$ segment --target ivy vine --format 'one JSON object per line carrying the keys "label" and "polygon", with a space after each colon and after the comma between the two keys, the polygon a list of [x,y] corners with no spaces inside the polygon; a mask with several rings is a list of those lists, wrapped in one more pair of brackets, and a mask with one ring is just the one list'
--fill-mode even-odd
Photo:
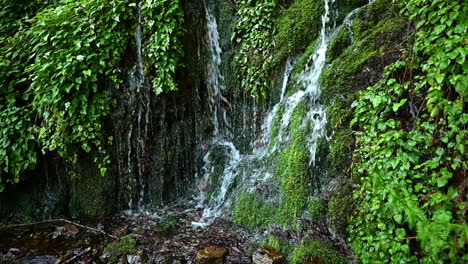
{"label": "ivy vine", "polygon": [[240,49],[235,59],[238,68],[237,75],[241,82],[241,87],[258,101],[267,97],[267,90],[271,84],[269,74],[272,62],[272,42],[274,18],[274,13],[277,0],[238,0],[236,2],[238,9],[237,14],[239,18],[235,27],[232,38],[236,43],[240,44]]}
{"label": "ivy vine", "polygon": [[181,60],[184,54],[181,40],[184,34],[183,24],[184,20],[184,14],[179,0],[144,0],[142,7],[142,12],[145,18],[145,36],[147,40],[145,44],[144,51],[146,62],[145,74],[151,78],[154,92],[157,94],[164,92],[177,90],[176,75],[176,71],[181,65]]}
{"label": "ivy vine", "polygon": [[355,117],[351,124],[357,129],[357,149],[355,153],[354,175],[360,177],[355,196],[359,203],[358,210],[352,218],[349,229],[352,248],[363,263],[461,263],[468,260],[465,249],[468,238],[468,228],[466,224],[466,174],[467,162],[465,153],[467,116],[466,110],[468,79],[466,59],[467,3],[463,1],[412,0],[405,3],[404,11],[416,24],[416,34],[413,50],[404,52],[401,60],[386,68],[383,79],[375,86],[360,94],[359,100],[354,103]]}
{"label": "ivy vine", "polygon": [[[46,152],[55,152],[73,164],[77,162],[79,155],[92,152],[102,175],[106,174],[110,158],[107,148],[113,138],[106,135],[104,122],[111,109],[110,90],[117,89],[124,80],[119,67],[134,33],[129,28],[135,23],[137,11],[137,2],[133,0],[33,1],[26,3],[18,3],[8,0],[1,8],[0,28],[2,36],[0,50],[0,160],[0,192],[7,183],[17,183],[27,170],[34,168],[37,162],[38,151]],[[175,73],[183,55],[181,43],[183,14],[179,1],[161,0],[146,0],[142,5],[142,11],[145,17],[147,73],[153,81],[155,92],[176,90]]]}

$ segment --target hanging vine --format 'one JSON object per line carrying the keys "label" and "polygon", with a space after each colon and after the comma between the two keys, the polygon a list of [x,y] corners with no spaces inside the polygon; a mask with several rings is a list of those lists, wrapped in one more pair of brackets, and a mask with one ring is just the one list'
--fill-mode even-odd
{"label": "hanging vine", "polygon": [[354,175],[360,177],[355,197],[359,203],[358,210],[351,220],[349,231],[351,235],[351,245],[363,263],[461,263],[468,260],[465,249],[468,238],[468,228],[466,224],[466,176],[467,162],[465,153],[467,116],[466,109],[468,78],[466,65],[467,43],[466,34],[467,28],[466,1],[413,0],[405,3],[404,11],[415,22],[417,31],[413,50],[403,53],[402,59],[386,69],[382,81],[361,94],[359,100],[354,103],[355,117],[351,124],[359,130],[356,134],[358,148],[355,153]]}

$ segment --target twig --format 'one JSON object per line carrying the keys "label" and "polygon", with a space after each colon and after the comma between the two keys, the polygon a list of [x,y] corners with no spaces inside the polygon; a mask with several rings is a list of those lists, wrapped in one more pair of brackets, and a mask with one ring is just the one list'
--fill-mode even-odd
{"label": "twig", "polygon": [[49,223],[59,222],[63,222],[77,226],[92,232],[94,233],[98,233],[103,234],[114,239],[118,239],[119,238],[115,236],[107,233],[101,230],[86,226],[73,222],[69,220],[63,219],[51,219],[53,220],[48,220],[37,222],[25,224],[18,224],[9,226],[9,228],[26,227],[30,227],[36,225],[44,224]]}

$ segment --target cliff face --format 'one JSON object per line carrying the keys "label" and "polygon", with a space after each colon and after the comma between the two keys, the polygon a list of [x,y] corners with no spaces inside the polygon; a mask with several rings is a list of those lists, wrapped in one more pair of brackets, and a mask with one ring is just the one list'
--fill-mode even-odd
{"label": "cliff face", "polygon": [[[195,187],[196,177],[202,178],[206,164],[202,159],[209,151],[214,129],[210,104],[209,78],[210,50],[207,23],[207,10],[212,13],[218,28],[221,63],[219,65],[224,96],[228,104],[224,106],[229,124],[222,129],[241,153],[248,154],[255,149],[254,139],[265,133],[264,122],[272,106],[279,102],[281,97],[293,94],[299,88],[294,84],[308,65],[320,35],[320,19],[324,11],[323,1],[302,0],[291,3],[286,2],[274,10],[274,33],[272,40],[278,45],[272,49],[274,63],[269,72],[272,86],[269,91],[268,101],[257,102],[243,93],[235,58],[241,51],[241,45],[232,39],[239,13],[239,7],[232,0],[218,1],[187,1],[182,3],[185,15],[184,66],[176,73],[180,91],[154,96],[144,78],[138,79],[133,71],[138,62],[137,49],[139,36],[135,36],[130,42],[124,67],[128,77],[127,82],[119,87],[111,87],[113,108],[104,128],[115,138],[111,150],[111,166],[107,175],[103,177],[93,162],[93,154],[79,157],[78,163],[72,166],[54,154],[42,156],[37,167],[25,181],[2,192],[2,214],[37,218],[67,215],[75,217],[106,215],[124,210],[145,210],[197,193]],[[270,158],[272,173],[285,177],[277,184],[287,184],[288,178],[303,175],[301,184],[309,187],[296,200],[301,202],[289,209],[309,213],[316,219],[329,220],[336,231],[343,233],[347,217],[352,207],[346,204],[351,190],[349,177],[350,155],[354,143],[349,127],[350,113],[345,111],[355,98],[355,93],[377,82],[384,67],[399,57],[397,50],[404,41],[406,27],[404,21],[394,10],[383,7],[392,3],[382,1],[368,8],[365,2],[342,3],[338,1],[329,7],[333,12],[333,28],[337,28],[326,54],[326,64],[320,79],[324,102],[328,109],[327,139],[323,138],[318,149],[317,162],[312,166],[301,166],[308,161],[284,159],[288,156],[308,153],[293,146],[276,150]],[[229,164],[230,154],[220,148],[212,165],[218,171],[209,178],[209,195],[216,194]],[[240,208],[246,194],[238,193],[232,197],[231,208]],[[268,124],[273,134],[278,132],[279,121]],[[307,133],[294,136],[297,142],[306,142]],[[69,178],[70,170],[77,171],[75,179]],[[260,196],[272,196],[264,191],[259,186]],[[305,117],[295,113],[298,123]],[[287,60],[293,69],[284,68]],[[356,15],[346,17],[354,8]],[[136,32],[137,25],[133,24],[131,31]],[[287,73],[293,81],[284,80]],[[281,188],[271,183],[270,189]],[[279,113],[271,119],[281,119]],[[238,214],[233,219],[243,219]],[[258,223],[265,223],[259,218]]]}

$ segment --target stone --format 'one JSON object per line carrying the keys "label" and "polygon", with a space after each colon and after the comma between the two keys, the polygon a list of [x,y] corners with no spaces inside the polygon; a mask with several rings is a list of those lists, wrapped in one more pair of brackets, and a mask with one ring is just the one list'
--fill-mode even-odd
{"label": "stone", "polygon": [[274,248],[270,246],[263,246],[256,251],[253,256],[253,263],[256,264],[276,264],[283,263],[284,259],[284,257],[279,251]]}
{"label": "stone", "polygon": [[225,248],[217,246],[210,246],[198,251],[198,252],[196,257],[198,262],[201,264],[223,264],[224,259],[225,255],[226,257],[227,251]]}
{"label": "stone", "polygon": [[252,264],[252,262],[251,257],[247,256],[227,256],[225,260],[225,264]]}
{"label": "stone", "polygon": [[141,264],[141,260],[140,256],[136,255],[127,255],[127,263],[130,264]]}

